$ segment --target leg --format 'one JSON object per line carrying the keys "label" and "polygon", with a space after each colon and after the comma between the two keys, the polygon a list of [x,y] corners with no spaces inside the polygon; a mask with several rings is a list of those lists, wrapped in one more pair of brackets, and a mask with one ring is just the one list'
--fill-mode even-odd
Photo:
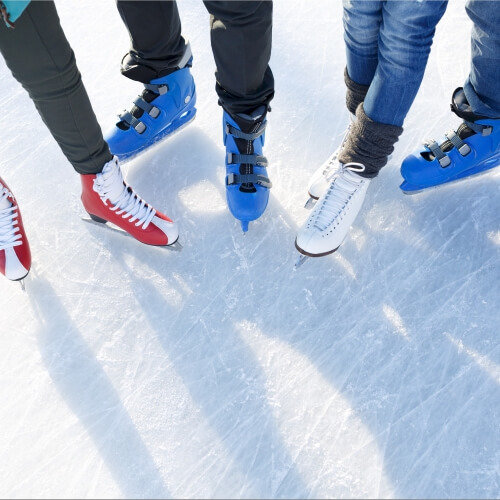
{"label": "leg", "polygon": [[271,1],[205,1],[205,5],[211,16],[211,37],[212,47],[217,68],[216,77],[217,83],[216,88],[221,104],[227,112],[233,115],[240,113],[250,114],[256,109],[263,105],[267,106],[274,95],[274,80],[272,72],[268,64],[271,54],[272,32],[272,11],[273,5]]}
{"label": "leg", "polygon": [[345,47],[346,45],[346,67],[344,77],[347,88],[346,97],[346,104],[350,113],[354,115],[359,104],[364,101],[367,92],[376,70],[378,62],[378,38],[382,17],[382,0],[373,1],[357,0],[344,0],[343,17]]}
{"label": "leg", "polygon": [[122,73],[128,77],[146,84],[154,79],[163,77],[184,66],[183,59],[187,50],[186,40],[181,36],[181,24],[176,1],[141,1],[117,0],[117,6],[120,14],[129,32],[131,40],[131,48],[122,61]]}
{"label": "leg", "polygon": [[471,39],[471,69],[469,77],[464,86],[465,95],[472,110],[475,114],[492,118],[500,118],[500,3],[493,1],[469,0],[466,7],[467,12],[474,24]]}
{"label": "leg", "polygon": [[355,82],[361,85],[369,86],[375,73],[378,63],[378,42],[379,32],[382,21],[382,0],[373,1],[357,0],[344,0],[343,14],[344,34],[344,38],[346,47],[347,69],[349,77]]}
{"label": "leg", "polygon": [[83,174],[100,172],[105,164],[112,158],[97,121],[81,79],[75,60],[74,54],[61,28],[53,1],[37,1],[30,4],[22,16],[17,20],[15,29],[8,29],[0,22],[0,50],[13,75],[28,92],[47,127],[76,171]]}
{"label": "leg", "polygon": [[106,139],[112,152],[122,160],[133,157],[187,124],[195,117],[196,94],[194,80],[190,72],[192,57],[190,47],[181,35],[181,24],[176,1],[141,1],[118,0],[117,6],[130,35],[132,46],[129,52],[123,57],[121,71],[124,76],[144,84],[145,88],[129,112],[120,115],[120,121],[106,133]]}
{"label": "leg", "polygon": [[355,162],[365,165],[365,170],[360,175],[370,178],[375,176],[386,163],[401,133],[404,120],[412,104],[421,83],[432,43],[436,25],[443,15],[447,5],[446,1],[425,0],[421,2],[388,1],[383,4],[383,19],[379,34],[378,63],[376,71],[362,106],[359,106],[356,114],[358,119],[352,129],[340,158],[342,163]]}
{"label": "leg", "polygon": [[425,0],[420,2],[388,1],[383,4],[383,20],[379,36],[379,62],[364,104],[364,109],[367,116],[373,120],[381,123],[401,126],[421,84],[437,24],[446,10],[447,1]]}

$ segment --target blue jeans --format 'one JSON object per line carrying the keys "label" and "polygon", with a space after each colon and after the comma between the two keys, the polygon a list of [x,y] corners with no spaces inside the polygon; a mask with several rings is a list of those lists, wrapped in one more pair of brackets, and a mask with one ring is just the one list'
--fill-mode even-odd
{"label": "blue jeans", "polygon": [[492,0],[468,0],[466,10],[474,24],[471,39],[471,68],[469,76],[464,85],[464,92],[473,112],[490,118],[500,118],[500,2]]}
{"label": "blue jeans", "polygon": [[374,121],[391,125],[402,126],[405,118],[413,102],[421,83],[424,73],[437,24],[446,10],[448,1],[430,0],[344,0],[344,36],[347,54],[347,68],[349,76],[354,82],[370,86],[363,105],[365,114]]}

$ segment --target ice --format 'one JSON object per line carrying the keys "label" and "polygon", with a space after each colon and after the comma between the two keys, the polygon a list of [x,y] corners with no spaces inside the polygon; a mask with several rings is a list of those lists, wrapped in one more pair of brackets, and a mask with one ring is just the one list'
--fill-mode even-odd
{"label": "ice", "polygon": [[[341,2],[276,0],[273,60],[277,91],[270,117],[266,148],[273,185],[269,210],[244,234],[225,208],[221,114],[214,90],[214,64],[209,43],[208,16],[201,1],[179,1],[184,31],[191,41],[198,92],[198,117],[188,128],[125,166],[127,178],[140,194],[180,222],[183,249],[180,253],[145,247],[130,238],[82,222],[78,180],[39,119],[28,97],[1,62],[0,81],[3,124],[0,145],[0,173],[19,199],[35,262],[24,294],[19,286],[0,279],[0,497],[35,497],[415,497],[500,497],[500,398],[498,174],[492,173],[452,186],[410,197],[400,193],[398,164],[424,138],[437,137],[457,123],[447,106],[453,89],[462,84],[468,70],[470,25],[461,2],[451,2],[437,33],[426,76],[390,165],[373,182],[362,212],[346,242],[335,255],[309,260],[294,272],[296,230],[306,217],[307,180],[338,144],[349,117],[344,102]],[[107,127],[141,89],[119,75],[119,62],[129,43],[113,2],[58,2],[57,6],[100,122]]]}

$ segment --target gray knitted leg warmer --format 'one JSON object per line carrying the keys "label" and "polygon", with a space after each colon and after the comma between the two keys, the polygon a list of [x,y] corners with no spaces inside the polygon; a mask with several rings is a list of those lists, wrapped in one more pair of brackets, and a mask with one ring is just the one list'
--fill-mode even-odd
{"label": "gray knitted leg warmer", "polygon": [[359,104],[356,113],[356,120],[350,131],[345,144],[339,156],[339,161],[344,164],[352,162],[363,164],[365,167],[365,171],[359,175],[368,178],[372,178],[376,176],[380,170],[387,162],[388,156],[394,151],[394,145],[403,131],[403,127],[375,122],[366,115],[363,108],[363,104]]}
{"label": "gray knitted leg warmer", "polygon": [[348,109],[350,113],[355,114],[357,108],[364,100],[368,91],[369,87],[368,85],[362,85],[355,82],[349,77],[348,72],[346,67],[344,73],[344,78],[347,89],[346,96],[346,104]]}

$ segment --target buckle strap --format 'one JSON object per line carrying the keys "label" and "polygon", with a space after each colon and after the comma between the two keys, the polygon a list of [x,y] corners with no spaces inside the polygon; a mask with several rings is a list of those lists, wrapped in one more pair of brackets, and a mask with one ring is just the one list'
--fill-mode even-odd
{"label": "buckle strap", "polygon": [[244,174],[246,175],[231,173],[226,176],[226,186],[237,184],[257,184],[269,189],[273,186],[271,182],[267,177],[257,174]]}
{"label": "buckle strap", "polygon": [[451,163],[450,158],[446,155],[444,153],[441,148],[436,141],[432,140],[424,143],[424,145],[435,157],[443,168],[448,167]]}
{"label": "buckle strap", "polygon": [[482,125],[477,123],[464,120],[464,123],[471,129],[475,132],[484,136],[487,136],[491,134],[494,128],[490,125]]}
{"label": "buckle strap", "polygon": [[460,153],[462,156],[466,156],[471,150],[468,144],[467,144],[458,136],[456,132],[452,130],[452,131],[447,132],[445,135],[450,141],[453,145]]}
{"label": "buckle strap", "polygon": [[232,135],[234,137],[250,141],[252,141],[260,137],[264,132],[267,126],[267,122],[263,122],[257,131],[250,133],[246,133],[234,127],[228,123],[226,123],[226,134]]}
{"label": "buckle strap", "polygon": [[241,164],[256,165],[260,165],[267,168],[268,163],[267,158],[264,156],[254,154],[252,155],[246,155],[231,153],[227,153],[227,164]]}
{"label": "buckle strap", "polygon": [[169,90],[169,88],[167,84],[154,84],[151,83],[147,84],[143,84],[146,89],[151,91],[160,95],[162,95],[166,94]]}
{"label": "buckle strap", "polygon": [[126,112],[120,115],[119,114],[119,119],[135,129],[139,134],[142,134],[146,129],[146,125],[142,122],[136,119],[130,112],[126,111]]}
{"label": "buckle strap", "polygon": [[146,113],[153,118],[157,118],[159,116],[160,112],[159,108],[147,102],[140,96],[134,100],[134,105],[141,109]]}

